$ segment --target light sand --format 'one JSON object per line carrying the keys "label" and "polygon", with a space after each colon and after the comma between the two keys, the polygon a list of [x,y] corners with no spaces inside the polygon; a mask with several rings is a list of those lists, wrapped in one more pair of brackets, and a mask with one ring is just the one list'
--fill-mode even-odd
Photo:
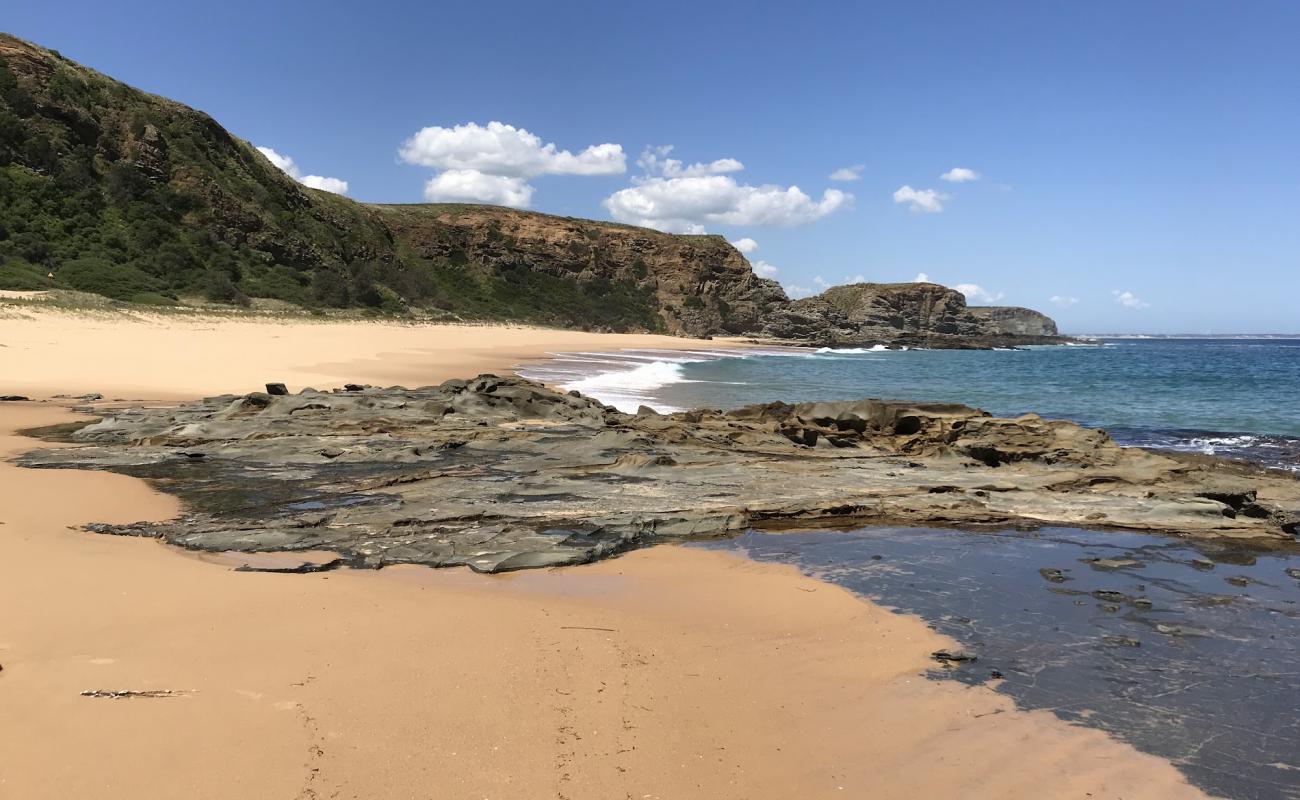
{"label": "light sand", "polygon": [[[987,688],[924,680],[930,652],[949,643],[913,617],[893,613],[786,568],[688,548],[659,547],[588,567],[500,576],[410,568],[308,575],[241,573],[148,540],[96,536],[75,529],[85,521],[127,522],[176,514],[175,501],[128,477],[79,471],[22,470],[0,461],[0,797],[7,798],[707,798],[910,798],[933,794],[979,798],[1198,798],[1173,767],[1091,730],[1066,725],[1046,712],[1024,713]],[[373,369],[426,372],[457,368],[419,344],[429,329],[379,329],[381,360],[340,331],[330,337],[360,362],[279,369],[272,355],[240,353],[249,340],[171,326],[163,367],[121,359],[116,373],[81,359],[80,343],[140,341],[136,332],[56,330],[48,319],[25,331],[29,341],[66,332],[41,360],[24,356],[25,380],[43,392],[122,391],[157,398],[181,387],[202,391],[236,390],[261,381],[311,375],[377,382]],[[0,460],[38,444],[7,432],[71,418],[54,404],[0,404]],[[215,379],[174,359],[196,340],[223,365]],[[115,700],[81,697],[85,689],[192,691],[167,698]],[[315,340],[313,325],[281,328],[280,358]],[[498,369],[521,351],[483,352],[477,369]],[[0,367],[0,393],[13,393],[12,373]],[[64,385],[82,366],[94,377]],[[592,338],[582,348],[622,346]],[[0,341],[11,345],[14,328],[5,325]]]}
{"label": "light sand", "polygon": [[741,346],[735,339],[707,341],[658,335],[589,333],[518,326],[404,324],[392,322],[279,320],[265,317],[207,317],[121,312],[72,312],[0,303],[0,393],[42,397],[102,393],[106,398],[187,399],[206,395],[260,390],[265,382],[284,382],[294,392],[306,386],[327,388],[351,382],[414,387],[491,371],[508,372],[512,366],[557,352],[638,348],[688,349]]}

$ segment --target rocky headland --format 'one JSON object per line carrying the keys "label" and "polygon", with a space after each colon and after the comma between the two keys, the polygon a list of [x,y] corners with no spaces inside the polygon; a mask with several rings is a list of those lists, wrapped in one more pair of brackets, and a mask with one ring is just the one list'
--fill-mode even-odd
{"label": "rocky headland", "polygon": [[721,236],[676,235],[625,225],[489,206],[454,204],[375,205],[303,186],[204,112],[136,89],[37,45],[0,32],[0,231],[0,290],[72,289],[139,304],[252,306],[268,309],[354,309],[440,320],[503,320],[596,331],[646,331],[698,337],[726,334],[779,339],[820,346],[884,344],[939,347],[992,347],[1057,340],[1053,321],[1027,309],[969,309],[962,294],[934,284],[862,284],[835,288],[817,297],[792,301],[776,281],[756,276],[746,258]]}
{"label": "rocky headland", "polygon": [[819,346],[909,346],[939,348],[970,348],[1013,347],[1028,344],[1055,344],[1064,342],[1053,319],[1028,308],[968,306],[963,293],[934,283],[916,282],[887,284],[861,283],[832,287],[816,296],[795,300],[771,309],[763,321],[762,334],[774,339],[805,342]]}
{"label": "rocky headland", "polygon": [[253,394],[214,397],[174,407],[121,409],[79,429],[47,432],[83,446],[40,450],[23,457],[24,466],[106,469],[146,478],[187,501],[188,513],[171,523],[95,527],[105,533],[154,536],[181,547],[210,551],[328,551],[338,556],[323,566],[462,565],[487,572],[585,562],[658,539],[719,536],[749,528],[892,523],[1025,526],[1064,525],[1156,531],[1188,537],[1225,538],[1263,547],[1291,545],[1300,526],[1300,479],[1212,459],[1184,459],[1119,446],[1102,431],[1032,416],[1002,420],[966,406],[877,401],[757,405],[730,411],[625,414],[573,392],[563,393],[531,381],[485,375],[416,389],[362,387],[288,394],[279,384]]}

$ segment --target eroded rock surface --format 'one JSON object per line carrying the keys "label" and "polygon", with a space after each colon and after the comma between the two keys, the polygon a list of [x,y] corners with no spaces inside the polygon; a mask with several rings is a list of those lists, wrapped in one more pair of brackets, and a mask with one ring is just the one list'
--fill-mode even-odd
{"label": "eroded rock surface", "polygon": [[110,469],[152,479],[189,502],[188,514],[166,524],[97,528],[106,532],[156,536],[183,547],[214,551],[331,551],[357,566],[415,563],[493,571],[583,562],[659,537],[708,537],[752,527],[891,522],[962,524],[1071,524],[1277,541],[1295,538],[1300,479],[1224,462],[1181,460],[1116,445],[1104,432],[1031,416],[1002,420],[967,406],[876,401],[758,405],[727,412],[700,410],[669,415],[620,413],[578,393],[562,393],[525,379],[485,376],[416,389],[381,388],[215,397],[177,407],[122,410],[71,435],[83,447],[41,450],[23,457],[24,465]]}
{"label": "eroded rock surface", "polygon": [[773,338],[832,346],[907,345],[937,348],[982,348],[1040,343],[1060,343],[1055,322],[1045,315],[1029,309],[1010,307],[970,307],[960,292],[937,284],[915,282],[890,284],[860,283],[831,287],[821,294],[772,307],[763,320],[762,333]]}

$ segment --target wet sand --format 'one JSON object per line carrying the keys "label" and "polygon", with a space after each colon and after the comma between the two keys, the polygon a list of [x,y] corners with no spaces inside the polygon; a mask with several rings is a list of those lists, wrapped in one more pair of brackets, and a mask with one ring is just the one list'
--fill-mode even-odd
{"label": "wet sand", "polygon": [[[1022,712],[988,687],[924,679],[932,650],[956,646],[913,616],[896,614],[789,568],[696,549],[657,547],[591,566],[497,576],[413,568],[292,575],[243,572],[146,540],[93,535],[75,528],[89,521],[122,523],[176,514],[176,501],[125,475],[62,470],[24,470],[0,461],[0,708],[0,797],[594,798],[912,798],[921,793],[996,798],[1156,798],[1201,796],[1172,766],[1090,729],[1070,726],[1045,711]],[[202,344],[226,366],[206,377],[203,361],[178,372],[121,357],[114,372],[88,361],[75,339],[57,340],[22,378],[53,393],[133,391],[154,398],[219,379],[226,391],[314,370],[274,369],[273,356]],[[73,418],[51,403],[0,403],[0,460],[39,445],[11,431]],[[408,341],[404,358],[367,359],[333,368],[342,380],[374,381],[381,371],[461,372],[461,359],[439,360]],[[115,699],[80,696],[84,690],[178,692],[166,697]],[[191,336],[180,325],[166,330],[169,352],[184,352]],[[518,355],[504,350],[474,369],[501,369]],[[283,333],[302,348],[315,325]],[[65,386],[81,365],[91,377]]]}

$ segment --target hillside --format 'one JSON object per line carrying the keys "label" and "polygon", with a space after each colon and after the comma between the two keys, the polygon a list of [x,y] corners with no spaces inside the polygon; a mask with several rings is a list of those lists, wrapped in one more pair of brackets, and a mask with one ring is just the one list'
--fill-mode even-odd
{"label": "hillside", "polygon": [[658,330],[696,335],[752,327],[763,305],[786,300],[778,284],[755,277],[743,257],[720,237],[684,237],[608,223],[567,219],[500,208],[450,205],[370,206],[300,185],[201,111],[132,88],[38,46],[0,33],[0,288],[73,288],[137,302],[171,302],[184,295],[243,305],[250,298],[272,298],[310,307],[370,307],[394,312],[414,305],[470,318],[509,319],[575,327]]}
{"label": "hillside", "polygon": [[721,236],[674,235],[615,223],[560,217],[493,206],[457,205],[370,205],[305,187],[204,113],[120,83],[37,45],[0,33],[0,289],[70,288],[139,303],[176,303],[181,297],[242,306],[260,297],[308,308],[363,308],[395,314],[411,310],[464,319],[507,320],[595,330],[643,330],[698,336],[720,333],[761,334],[816,343],[845,343],[915,337],[951,342],[954,337],[1055,334],[1052,320],[1025,309],[995,309],[973,314],[959,293],[931,284],[835,286],[819,297],[791,302],[777,282],[756,276],[745,258]]}

